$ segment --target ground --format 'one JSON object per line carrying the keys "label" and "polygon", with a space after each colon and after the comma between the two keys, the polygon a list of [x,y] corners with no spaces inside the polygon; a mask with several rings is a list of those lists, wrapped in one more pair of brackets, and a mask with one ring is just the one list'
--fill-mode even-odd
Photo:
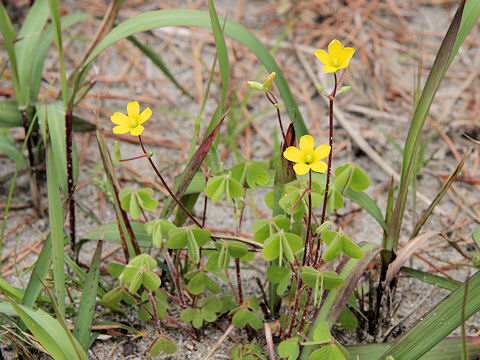
{"label": "ground", "polygon": [[[268,48],[272,48],[285,30],[286,36],[280,43],[275,59],[286,76],[307,126],[318,142],[328,142],[328,108],[314,85],[332,86],[330,77],[322,73],[320,64],[313,54],[316,49],[324,48],[334,37],[357,50],[343,83],[353,87],[336,101],[334,165],[355,161],[370,175],[372,182],[368,192],[384,210],[390,179],[399,168],[401,157],[396,144],[402,146],[408,132],[417,77],[423,84],[456,8],[456,0],[411,0],[251,1],[215,1],[218,12],[248,27]],[[143,140],[155,154],[154,158],[170,182],[181,172],[194,132],[194,116],[199,114],[215,50],[213,38],[207,30],[190,27],[168,27],[137,35],[137,39],[148,44],[162,57],[180,83],[193,95],[193,99],[183,96],[160,71],[129,42],[123,40],[100,55],[89,74],[96,84],[75,110],[75,114],[94,124],[98,117],[112,151],[114,138],[119,140],[123,156],[134,156],[141,154],[134,137],[112,135],[109,117],[114,111],[125,111],[126,103],[134,99],[154,110]],[[419,172],[417,202],[409,204],[404,223],[405,230],[411,229],[422,212],[438,192],[443,182],[467,151],[472,149],[464,169],[426,226],[443,234],[427,241],[411,260],[411,266],[460,280],[475,271],[461,266],[471,262],[450,244],[458,245],[468,257],[472,242],[471,233],[480,220],[479,195],[479,147],[463,135],[479,139],[480,32],[477,25],[468,37],[451,66],[432,106],[425,130],[425,161],[430,159]],[[17,181],[7,224],[6,240],[2,257],[2,276],[17,285],[28,281],[22,271],[33,262],[43,244],[41,233],[49,231],[47,217],[34,218],[26,173],[22,174]],[[93,180],[102,178],[98,168],[99,157],[94,133],[76,133],[75,140],[79,161],[79,177],[75,195],[77,204],[77,234],[80,239],[97,225],[93,218],[108,222],[114,219],[113,209]],[[268,161],[272,152],[277,121],[272,107],[260,93],[252,96],[245,111],[237,115],[239,123],[247,123],[235,140],[240,153],[248,158]],[[105,1],[62,1],[63,13],[86,12],[92,15],[85,22],[70,29],[64,43],[68,69],[73,68],[95,33],[108,6]],[[391,325],[402,322],[403,329],[408,328],[445,296],[445,292],[408,278],[400,277],[397,302],[402,303]],[[247,94],[247,80],[252,80],[261,68],[254,55],[237,42],[227,38],[231,68],[229,98],[241,102]],[[147,359],[148,339],[127,335],[103,336],[94,345],[90,353],[92,359]],[[381,244],[382,230],[368,215],[354,204],[348,203],[331,219],[358,242],[366,241]],[[202,359],[228,326],[228,322],[208,325],[201,342],[196,342],[170,324],[165,324],[169,336],[177,341],[179,351],[169,359]],[[123,185],[141,183],[154,188],[158,200],[164,200],[167,194],[145,162],[139,160],[117,168]],[[125,3],[118,16],[118,23],[144,11],[173,8],[207,9],[206,1],[152,1],[136,0]],[[209,206],[207,225],[222,233],[233,228],[233,216],[221,205]],[[7,157],[0,157],[0,208],[4,210],[14,165]],[[51,80],[58,78],[57,51],[52,47],[47,59],[41,96],[45,93]],[[211,94],[200,120],[207,123],[216,106],[219,97],[217,85],[220,76],[217,68]],[[218,348],[212,358],[228,358],[227,352],[235,343],[244,340],[244,333],[236,330]],[[246,293],[258,293],[258,288],[252,276],[262,276],[264,263],[257,259],[258,272],[245,273]],[[21,24],[29,1],[19,1],[8,8],[16,26]],[[103,251],[105,263],[121,256],[118,246],[108,243]],[[253,198],[261,216],[270,212],[263,202],[264,190],[258,190]],[[136,319],[132,312],[128,324],[152,335],[153,327]],[[9,80],[1,78],[0,93],[4,99],[11,99],[12,93]],[[246,212],[242,232],[251,237],[251,225],[255,219],[253,212]],[[80,255],[80,262],[88,263],[95,245],[93,242],[84,246]],[[234,163],[235,158],[228,148],[219,148],[226,167]],[[480,327],[475,319],[468,323],[468,334],[477,337]],[[20,144],[23,131],[14,128],[9,134]],[[13,349],[2,343],[3,356],[11,359]],[[60,88],[58,80],[51,89],[51,98]],[[46,184],[41,190],[46,211]],[[282,117],[285,124],[290,120],[283,107]],[[260,332],[257,339],[264,345],[264,337]]]}

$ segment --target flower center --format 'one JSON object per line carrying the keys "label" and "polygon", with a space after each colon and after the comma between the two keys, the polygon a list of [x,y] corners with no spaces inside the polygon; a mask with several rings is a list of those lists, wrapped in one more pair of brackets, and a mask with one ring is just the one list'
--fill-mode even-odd
{"label": "flower center", "polygon": [[133,129],[139,126],[138,118],[136,117],[129,117],[129,121],[130,121],[129,125],[131,129]]}
{"label": "flower center", "polygon": [[340,66],[340,62],[339,62],[338,58],[333,58],[331,62],[331,64],[333,67],[337,67]]}
{"label": "flower center", "polygon": [[312,154],[306,154],[304,160],[304,162],[308,165],[309,165],[314,162],[312,161],[314,160]]}

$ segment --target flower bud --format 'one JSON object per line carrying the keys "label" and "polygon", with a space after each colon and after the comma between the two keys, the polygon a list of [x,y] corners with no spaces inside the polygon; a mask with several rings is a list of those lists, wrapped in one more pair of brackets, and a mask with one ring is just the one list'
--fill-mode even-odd
{"label": "flower bud", "polygon": [[262,85],[261,83],[254,81],[249,81],[247,82],[250,87],[254,89],[263,91],[264,89],[263,83]]}
{"label": "flower bud", "polygon": [[118,143],[118,141],[115,141],[114,146],[114,157],[116,161],[120,161],[121,160],[121,156],[120,149]]}
{"label": "flower bud", "polygon": [[275,71],[274,73],[273,71],[267,78],[264,83],[263,86],[263,90],[266,92],[270,91],[273,85],[273,81],[276,75]]}
{"label": "flower bud", "polygon": [[341,93],[345,93],[349,91],[351,88],[351,86],[345,86],[341,87],[340,91]]}

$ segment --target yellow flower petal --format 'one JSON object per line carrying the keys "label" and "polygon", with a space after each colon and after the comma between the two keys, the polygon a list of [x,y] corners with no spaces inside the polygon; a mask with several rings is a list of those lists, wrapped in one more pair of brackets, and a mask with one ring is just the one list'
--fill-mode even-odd
{"label": "yellow flower petal", "polygon": [[339,69],[340,68],[333,67],[329,65],[324,65],[323,70],[326,73],[334,73],[338,71]]}
{"label": "yellow flower petal", "polygon": [[323,173],[327,170],[327,165],[325,162],[321,161],[315,161],[310,165],[312,170],[316,172]]}
{"label": "yellow flower petal", "polygon": [[342,62],[340,63],[347,62],[347,66],[350,59],[351,59],[355,52],[355,49],[349,47],[345,47],[347,48],[344,48],[342,53],[339,57],[339,61]]}
{"label": "yellow flower petal", "polygon": [[319,60],[324,64],[328,64],[330,61],[330,57],[326,51],[322,49],[318,49],[320,50],[316,50],[314,53]]}
{"label": "yellow flower petal", "polygon": [[116,112],[111,116],[110,120],[115,124],[120,125],[127,125],[129,121],[129,120],[128,116],[122,113]]}
{"label": "yellow flower petal", "polygon": [[127,105],[127,112],[129,117],[133,117],[135,118],[139,116],[139,112],[140,110],[139,103],[136,101],[132,101],[134,102],[129,102]]}
{"label": "yellow flower petal", "polygon": [[304,160],[304,156],[301,150],[293,146],[289,146],[284,152],[283,155],[287,160],[294,162],[303,162]]}
{"label": "yellow flower petal", "polygon": [[330,145],[326,144],[322,144],[315,149],[314,152],[315,161],[318,161],[322,159],[327,157],[330,153]]}
{"label": "yellow flower petal", "polygon": [[133,129],[130,129],[130,131],[131,135],[135,136],[139,136],[143,131],[144,129],[145,128],[141,125],[138,126]]}
{"label": "yellow flower petal", "polygon": [[328,46],[328,51],[330,55],[331,58],[337,58],[342,55],[343,49],[344,49],[342,44],[336,39],[334,39]]}
{"label": "yellow flower petal", "polygon": [[314,139],[312,136],[308,135],[305,135],[300,138],[299,145],[300,149],[304,154],[308,153],[312,153],[314,150]]}
{"label": "yellow flower petal", "polygon": [[141,124],[147,120],[149,119],[152,114],[152,112],[150,108],[146,108],[139,116],[139,124]]}
{"label": "yellow flower petal", "polygon": [[297,175],[303,175],[307,173],[310,170],[311,166],[304,163],[298,163],[293,166],[293,168]]}
{"label": "yellow flower petal", "polygon": [[114,134],[124,134],[128,132],[130,130],[128,126],[122,125],[118,125],[120,126],[115,126],[112,130]]}

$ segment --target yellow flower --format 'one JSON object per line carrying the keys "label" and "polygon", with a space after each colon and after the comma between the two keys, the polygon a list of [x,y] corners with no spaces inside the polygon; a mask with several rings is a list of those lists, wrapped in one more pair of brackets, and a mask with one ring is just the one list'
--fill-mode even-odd
{"label": "yellow flower", "polygon": [[314,141],[313,137],[309,135],[305,135],[300,138],[299,145],[300,149],[292,146],[289,147],[284,151],[283,156],[288,160],[296,163],[293,168],[297,175],[305,175],[310,169],[316,172],[323,173],[327,170],[327,164],[320,160],[330,155],[330,146],[327,144],[322,144],[314,150]]}
{"label": "yellow flower", "polygon": [[352,57],[355,51],[353,48],[345,47],[337,40],[335,38],[328,46],[328,54],[325,50],[321,49],[315,51],[315,54],[317,57],[324,65],[323,69],[325,73],[336,73],[340,69],[345,68],[349,66],[349,61]]}
{"label": "yellow flower", "polygon": [[136,100],[127,104],[127,115],[122,113],[116,112],[111,116],[111,120],[113,123],[118,125],[113,128],[113,133],[118,134],[124,134],[130,131],[131,135],[139,136],[145,128],[141,124],[148,120],[152,113],[151,108],[146,108],[141,114],[139,104]]}

